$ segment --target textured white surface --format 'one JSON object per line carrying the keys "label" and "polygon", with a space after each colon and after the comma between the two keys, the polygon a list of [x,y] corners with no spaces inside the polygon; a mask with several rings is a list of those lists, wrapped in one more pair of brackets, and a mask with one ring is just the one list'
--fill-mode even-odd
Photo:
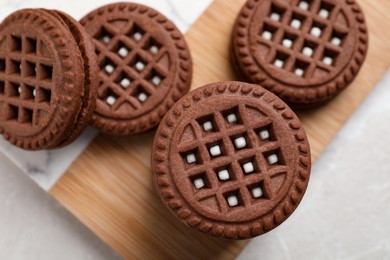
{"label": "textured white surface", "polygon": [[[52,151],[27,152],[9,145],[0,135],[0,153],[4,153],[12,161],[24,172],[36,181],[40,186],[46,190],[50,189],[72,163],[86,147],[89,143],[96,135],[96,131],[92,129],[88,129],[75,143],[63,149]],[[22,8],[30,8],[41,7],[61,10],[67,12],[76,19],[80,19],[86,14],[99,6],[115,2],[115,0],[73,1],[49,0],[2,0],[0,3],[0,20],[2,20],[11,13]],[[176,0],[163,0],[159,1],[153,0],[136,0],[132,2],[142,3],[158,10],[172,20],[182,32],[186,32],[191,25],[202,13],[211,2],[213,0],[192,0],[188,1]],[[114,69],[113,65],[109,65],[113,67],[107,67],[108,73],[112,73]],[[138,69],[142,70],[145,64],[138,64]],[[127,86],[128,82],[123,82],[123,88]],[[157,52],[158,48],[154,48],[151,52]],[[0,164],[0,173],[4,167]],[[153,79],[155,84],[159,81],[157,79]],[[125,50],[120,52],[125,56]],[[111,39],[107,37],[106,41],[109,42]]]}
{"label": "textured white surface", "polygon": [[267,234],[252,240],[247,248],[242,252],[239,259],[380,259],[390,259],[390,162],[389,158],[390,152],[390,71],[387,74],[355,113],[314,165],[308,190],[301,204],[293,215],[281,226]]}
{"label": "textured white surface", "polygon": [[0,221],[0,259],[15,260],[31,260],[35,259],[46,260],[52,259],[61,260],[73,259],[77,260],[81,260],[119,259],[111,249],[101,241],[47,193],[41,189],[26,176],[2,154],[0,152],[0,163],[1,167],[0,178],[0,206],[1,210]]}

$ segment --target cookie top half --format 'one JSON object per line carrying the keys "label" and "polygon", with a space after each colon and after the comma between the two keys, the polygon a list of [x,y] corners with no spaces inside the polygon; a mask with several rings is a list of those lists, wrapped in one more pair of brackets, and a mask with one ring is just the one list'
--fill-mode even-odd
{"label": "cookie top half", "polygon": [[146,131],[156,126],[167,111],[181,96],[188,92],[192,77],[192,60],[186,43],[183,36],[173,23],[161,14],[153,9],[142,5],[130,3],[117,3],[102,7],[92,12],[81,20],[87,32],[91,35],[96,46],[100,68],[100,77],[99,94],[96,111],[93,117],[93,125],[102,131],[111,134],[121,135],[134,134]]}
{"label": "cookie top half", "polygon": [[368,46],[368,39],[366,23],[361,9],[355,0],[248,0],[242,9],[237,19],[233,33],[232,52],[232,58],[238,73],[241,77],[251,82],[259,84],[278,95],[292,106],[303,107],[321,104],[329,100],[349,85],[355,77],[363,64]]}
{"label": "cookie top half", "polygon": [[296,116],[285,103],[273,94],[259,86],[240,82],[223,82],[204,86],[191,92],[178,101],[162,121],[159,127],[153,144],[152,165],[156,187],[162,199],[175,215],[186,224],[209,235],[231,239],[245,239],[260,235],[278,226],[296,209],[304,194],[308,183],[310,171],[310,150],[304,129]]}
{"label": "cookie top half", "polygon": [[97,63],[94,53],[94,48],[88,36],[81,25],[71,17],[59,11],[40,9],[25,9],[16,12],[7,17],[0,25],[0,131],[7,140],[20,147],[29,150],[51,149],[64,145],[74,140],[84,129],[88,124],[94,110],[97,91],[97,84],[94,80],[97,76]]}

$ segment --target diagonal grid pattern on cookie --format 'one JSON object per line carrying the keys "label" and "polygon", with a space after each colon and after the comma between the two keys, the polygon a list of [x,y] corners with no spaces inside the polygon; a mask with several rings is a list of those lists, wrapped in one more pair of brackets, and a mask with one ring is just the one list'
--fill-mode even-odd
{"label": "diagonal grid pattern on cookie", "polygon": [[107,96],[107,89],[117,94],[119,98],[114,105],[107,103],[112,111],[120,110],[123,105],[129,105],[135,110],[140,109],[149,98],[156,93],[158,88],[167,76],[169,68],[160,65],[157,61],[164,55],[166,51],[162,45],[137,23],[129,20],[126,24],[119,28],[107,22],[100,29],[94,36],[94,42],[98,50],[99,59],[103,81],[100,87],[100,99],[106,101],[111,96]]}
{"label": "diagonal grid pattern on cookie", "polygon": [[271,3],[268,17],[265,17],[258,36],[258,40],[262,53],[262,59],[278,68],[289,72],[293,75],[307,79],[317,76],[332,73],[337,63],[337,60],[343,50],[343,39],[348,37],[349,28],[347,23],[343,23],[337,22],[342,11],[338,6],[327,1],[320,0],[304,1],[295,0],[291,2],[291,6],[287,4],[281,4],[277,1],[270,1]]}
{"label": "diagonal grid pattern on cookie", "polygon": [[270,1],[270,5],[268,16],[264,17],[262,26],[258,34],[257,40],[262,50],[265,50],[261,54],[266,63],[272,64],[276,68],[289,72],[293,75],[307,79],[314,77],[332,73],[337,65],[338,58],[343,51],[343,40],[348,37],[349,29],[348,24],[339,23],[337,19],[342,13],[340,7],[328,1],[318,0],[310,0],[305,1],[295,0],[290,2],[292,4],[281,3],[277,1]]}
{"label": "diagonal grid pattern on cookie", "polygon": [[13,121],[28,126],[32,129],[39,127],[49,114],[52,88],[53,66],[53,61],[50,53],[46,45],[40,38],[34,38],[24,34],[20,34],[7,35],[0,43],[1,48],[0,57],[0,110],[1,120],[6,121]]}
{"label": "diagonal grid pattern on cookie", "polygon": [[271,184],[272,178],[287,174],[287,172],[277,139],[273,133],[272,123],[268,118],[258,121],[251,121],[246,105],[240,105],[228,110],[218,112],[192,120],[190,127],[195,134],[197,140],[182,143],[177,147],[181,155],[185,170],[185,174],[193,185],[193,195],[199,203],[212,197],[217,201],[219,210],[222,214],[253,205],[260,200],[272,199],[276,192]]}

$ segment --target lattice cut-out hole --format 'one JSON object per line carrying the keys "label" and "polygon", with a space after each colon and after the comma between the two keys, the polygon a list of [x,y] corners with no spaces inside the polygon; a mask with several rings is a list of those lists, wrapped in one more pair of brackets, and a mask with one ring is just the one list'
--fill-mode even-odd
{"label": "lattice cut-out hole", "polygon": [[275,57],[273,63],[274,66],[281,69],[284,68],[284,67],[286,63],[289,58],[289,55],[282,52],[277,52]]}
{"label": "lattice cut-out hole", "polygon": [[253,173],[255,170],[254,163],[253,165],[252,161],[248,161],[250,162],[246,162],[242,164],[242,167],[245,174]]}
{"label": "lattice cut-out hole", "polygon": [[272,12],[270,16],[271,19],[275,21],[280,21],[281,17],[282,16],[278,13],[274,12]]}
{"label": "lattice cut-out hole", "polygon": [[213,130],[213,126],[211,121],[207,121],[203,123],[203,130],[206,132],[212,131]]}
{"label": "lattice cut-out hole", "polygon": [[[282,41],[282,45],[286,48],[292,48],[295,41],[297,37],[296,35],[289,33],[285,33]],[[283,55],[281,56],[285,56],[287,55]],[[282,58],[283,60],[283,57]]]}
{"label": "lattice cut-out hole", "polygon": [[147,64],[138,54],[132,61],[131,60],[130,66],[132,66],[136,71],[141,72],[144,70]]}
{"label": "lattice cut-out hole", "polygon": [[194,153],[190,153],[186,155],[186,160],[188,164],[196,163],[197,162],[196,157]]}
{"label": "lattice cut-out hole", "polygon": [[107,61],[104,65],[104,71],[109,75],[113,74],[113,73],[115,70],[115,66],[112,64],[114,63],[112,63],[108,61],[108,63]]}
{"label": "lattice cut-out hole", "polygon": [[112,106],[116,103],[119,97],[113,90],[109,89],[108,88],[100,99],[105,101],[106,104],[111,107]]}
{"label": "lattice cut-out hole", "polygon": [[204,187],[205,186],[205,182],[204,182],[203,178],[200,177],[193,180],[194,187],[197,189],[200,189]]}
{"label": "lattice cut-out hole", "polygon": [[277,154],[273,153],[273,154],[268,155],[267,160],[270,165],[271,165],[275,164],[279,162],[279,159]]}
{"label": "lattice cut-out hole", "polygon": [[284,61],[280,59],[275,59],[274,64],[275,67],[279,68],[283,68],[284,66]]}
{"label": "lattice cut-out hole", "polygon": [[341,39],[335,36],[335,38],[334,36],[331,40],[331,44],[335,45],[336,46],[340,46],[341,44]]}
{"label": "lattice cut-out hole", "polygon": [[40,102],[50,102],[51,100],[51,90],[49,89],[39,88],[37,94],[37,101]]}
{"label": "lattice cut-out hole", "polygon": [[11,97],[18,96],[20,96],[20,87],[21,87],[19,83],[9,82],[9,83],[8,87],[9,86],[7,90],[7,95]]}
{"label": "lattice cut-out hole", "polygon": [[160,48],[156,45],[151,45],[153,46],[150,46],[149,50],[151,54],[156,55],[159,51]]}
{"label": "lattice cut-out hole", "polygon": [[29,77],[36,77],[36,73],[37,69],[36,68],[36,64],[32,63],[33,62],[26,61],[25,63],[25,67],[23,68],[23,72],[24,76]]}
{"label": "lattice cut-out hole", "polygon": [[309,66],[309,64],[300,60],[297,60],[295,64],[294,70],[294,74],[299,77],[304,77],[307,69]]}
{"label": "lattice cut-out hole", "polygon": [[138,97],[137,97],[140,102],[142,103],[146,102],[146,101],[148,98],[148,94],[144,92],[140,92],[138,95]]}
{"label": "lattice cut-out hole", "polygon": [[231,127],[236,125],[238,124],[242,124],[242,120],[239,111],[239,107],[235,107],[228,110],[222,112],[222,116],[223,116],[227,124],[227,127]]}
{"label": "lattice cut-out hole", "polygon": [[20,76],[22,66],[21,62],[17,60],[10,60],[10,65],[9,72],[12,74],[19,74]]}
{"label": "lattice cut-out hole", "polygon": [[238,197],[236,195],[232,194],[232,195],[227,196],[227,202],[230,207],[234,207],[239,205]]}
{"label": "lattice cut-out hole", "polygon": [[134,24],[132,29],[130,33],[131,38],[135,41],[137,42],[141,41],[145,33],[143,29],[139,26],[136,24]]}
{"label": "lattice cut-out hole", "polygon": [[116,53],[119,57],[123,59],[127,57],[129,54],[131,50],[128,46],[125,45],[122,41],[118,41],[115,45],[113,49],[112,47],[112,52]]}
{"label": "lattice cut-out hole", "polygon": [[261,186],[259,185],[260,186],[256,186],[252,188],[251,189],[251,193],[253,198],[257,199],[263,196],[263,190]]}
{"label": "lattice cut-out hole", "polygon": [[10,40],[11,40],[10,45],[11,51],[16,52],[21,52],[22,50],[22,38],[18,36],[14,35],[11,35]]}
{"label": "lattice cut-out hole", "polygon": [[305,10],[309,10],[310,6],[310,3],[306,1],[300,1],[298,5],[299,8]]}
{"label": "lattice cut-out hole", "polygon": [[217,157],[222,155],[222,149],[220,144],[213,144],[215,145],[210,145],[208,148],[209,152],[212,157]]}
{"label": "lattice cut-out hole", "polygon": [[110,97],[109,95],[106,99],[106,103],[111,106],[112,106],[116,103],[117,99],[115,96],[110,95]]}
{"label": "lattice cut-out hole", "polygon": [[53,69],[52,65],[39,64],[38,69],[38,75],[40,80],[51,80],[53,76]]}
{"label": "lattice cut-out hole", "polygon": [[319,10],[318,15],[322,18],[327,19],[329,16],[329,11],[327,9],[323,9],[323,8]]}
{"label": "lattice cut-out hole", "polygon": [[268,129],[262,129],[261,131],[260,129],[259,135],[261,140],[266,140],[270,139],[270,133]]}
{"label": "lattice cut-out hole", "polygon": [[121,47],[118,51],[118,55],[122,57],[123,58],[127,57],[129,53],[129,49],[127,49],[127,48],[123,46],[124,47]]}
{"label": "lattice cut-out hole", "polygon": [[239,190],[234,190],[236,191],[231,191],[224,194],[224,197],[226,201],[228,206],[232,208],[235,207],[240,206],[244,204],[242,200],[240,195]]}
{"label": "lattice cut-out hole", "polygon": [[5,88],[5,82],[1,80],[0,81],[0,94],[4,94]]}
{"label": "lattice cut-out hole", "polygon": [[0,58],[0,72],[4,73],[6,69],[6,62],[4,58]]}
{"label": "lattice cut-out hole", "polygon": [[198,149],[195,149],[184,153],[182,153],[182,157],[183,157],[185,163],[189,165],[193,165],[196,164],[201,163],[198,151],[196,150]]}
{"label": "lattice cut-out hole", "polygon": [[338,31],[337,30],[333,30],[332,34],[329,40],[330,43],[335,46],[340,46],[342,45],[343,41],[347,35],[347,33]]}
{"label": "lattice cut-out hole", "polygon": [[20,118],[20,122],[23,123],[32,124],[33,120],[33,110],[26,108],[22,108],[21,111]]}
{"label": "lattice cut-out hole", "polygon": [[311,57],[313,55],[314,51],[311,47],[307,46],[305,46],[302,50],[302,54],[308,57]]}
{"label": "lattice cut-out hole", "polygon": [[319,16],[324,19],[328,19],[329,18],[334,7],[334,5],[330,3],[323,1],[322,0],[321,5],[318,11],[318,16]]}
{"label": "lattice cut-out hole", "polygon": [[155,75],[152,79],[152,81],[153,85],[157,86],[160,85],[161,81],[161,77],[157,75]]}
{"label": "lattice cut-out hole", "polygon": [[230,179],[230,174],[228,169],[221,169],[217,171],[218,179],[222,181],[225,181]]}
{"label": "lattice cut-out hole", "polygon": [[103,44],[108,45],[111,41],[113,37],[113,34],[109,32],[106,28],[102,27],[101,28],[97,34],[94,38],[97,39],[103,43]]}
{"label": "lattice cut-out hole", "polygon": [[296,29],[300,29],[301,25],[302,22],[300,20],[296,19],[292,19],[291,23],[290,24],[291,27]]}
{"label": "lattice cut-out hole", "polygon": [[277,165],[282,165],[284,164],[284,160],[280,151],[280,149],[278,149],[264,153],[264,156],[267,162],[270,166]]}
{"label": "lattice cut-out hole", "polygon": [[120,82],[120,84],[123,88],[127,89],[131,84],[131,79],[130,79],[127,77],[123,78]]}
{"label": "lattice cut-out hole", "polygon": [[25,52],[29,54],[29,53],[34,54],[37,52],[37,40],[32,38],[26,37],[26,39]]}
{"label": "lattice cut-out hole", "polygon": [[304,70],[300,68],[296,68],[294,72],[294,74],[300,77],[303,77],[304,75]]}
{"label": "lattice cut-out hole", "polygon": [[147,78],[152,84],[153,85],[156,87],[158,87],[160,85],[164,78],[161,74],[156,71],[158,70],[152,69],[148,74]]}
{"label": "lattice cut-out hole", "polygon": [[143,48],[143,49],[148,51],[149,53],[153,55],[157,55],[159,52],[161,48],[161,44],[155,40],[156,39],[150,37],[147,42]]}
{"label": "lattice cut-out hole", "polygon": [[207,116],[197,119],[198,122],[204,132],[204,133],[208,133],[213,132],[217,130],[216,124],[214,120],[214,116],[212,115],[207,115]]}
{"label": "lattice cut-out hole", "polygon": [[316,37],[320,37],[322,33],[322,29],[318,27],[312,27],[311,32],[310,30],[310,34]]}
{"label": "lattice cut-out hole", "polygon": [[291,48],[293,44],[293,41],[291,39],[285,38],[287,39],[283,39],[282,44],[283,46],[287,48]]}
{"label": "lattice cut-out hole", "polygon": [[150,95],[143,87],[139,86],[138,86],[132,94],[133,97],[136,97],[139,102],[142,103],[146,102]]}
{"label": "lattice cut-out hole", "polygon": [[264,31],[262,34],[262,38],[266,40],[272,40],[273,35],[272,32],[268,31]]}
{"label": "lattice cut-out hole", "polygon": [[23,99],[30,99],[30,100],[35,98],[35,88],[36,87],[32,86],[25,84],[22,88],[22,94],[21,92]]}
{"label": "lattice cut-out hole", "polygon": [[324,57],[323,59],[323,63],[325,63],[327,65],[332,65],[333,61],[334,60],[330,57]]}
{"label": "lattice cut-out hole", "polygon": [[6,120],[18,120],[19,114],[19,108],[17,106],[9,105],[7,106],[6,115]]}
{"label": "lattice cut-out hole", "polygon": [[334,66],[337,58],[338,57],[338,53],[335,51],[326,48],[323,55],[322,60],[323,63],[330,66]]}
{"label": "lattice cut-out hole", "polygon": [[234,139],[234,145],[236,149],[242,149],[246,147],[247,147],[247,142],[245,137],[243,136],[241,136]]}
{"label": "lattice cut-out hole", "polygon": [[278,22],[281,20],[285,12],[285,9],[282,8],[277,5],[273,4],[271,8],[271,10],[269,16],[271,20]]}

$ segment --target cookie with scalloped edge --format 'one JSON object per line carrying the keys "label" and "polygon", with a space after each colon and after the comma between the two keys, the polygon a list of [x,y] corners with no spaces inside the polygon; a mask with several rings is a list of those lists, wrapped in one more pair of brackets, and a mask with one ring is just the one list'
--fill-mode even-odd
{"label": "cookie with scalloped edge", "polygon": [[349,85],[357,75],[366,57],[368,46],[368,33],[363,13],[356,0],[293,0],[289,1],[271,0],[248,0],[237,17],[232,36],[231,53],[231,59],[238,76],[243,80],[261,85],[265,88],[273,92],[294,108],[308,108],[321,105],[332,99]]}
{"label": "cookie with scalloped edge", "polygon": [[272,93],[257,85],[240,82],[222,82],[208,85],[194,90],[179,100],[169,111],[160,124],[153,144],[152,165],[155,186],[162,200],[179,220],[199,231],[213,236],[229,239],[247,239],[263,234],[275,228],[287,219],[297,207],[303,197],[308,184],[311,164],[309,144],[304,130],[298,118],[285,103]]}

